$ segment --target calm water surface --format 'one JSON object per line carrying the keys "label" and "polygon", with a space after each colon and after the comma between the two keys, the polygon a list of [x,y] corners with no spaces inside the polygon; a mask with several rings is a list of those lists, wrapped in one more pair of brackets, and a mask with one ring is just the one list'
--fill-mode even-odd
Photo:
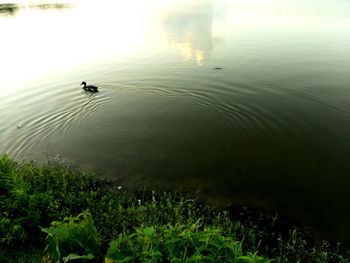
{"label": "calm water surface", "polygon": [[[65,160],[82,167],[102,171],[110,178],[118,178],[125,187],[145,185],[177,189],[183,187],[200,191],[202,195],[217,203],[247,204],[276,209],[312,226],[324,236],[350,240],[350,82],[350,2],[341,0],[253,1],[248,0],[156,1],[78,1],[62,4],[47,2],[36,5],[23,1],[18,4],[0,4],[1,59],[0,64],[0,152],[9,154],[19,160],[25,159],[50,160],[59,154]],[[78,84],[84,81],[99,86],[100,92],[96,94],[86,94]]]}

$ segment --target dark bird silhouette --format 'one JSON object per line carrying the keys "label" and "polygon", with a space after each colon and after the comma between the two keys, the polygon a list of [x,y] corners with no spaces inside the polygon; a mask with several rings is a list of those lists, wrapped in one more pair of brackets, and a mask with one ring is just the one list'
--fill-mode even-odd
{"label": "dark bird silhouette", "polygon": [[96,86],[90,85],[86,85],[88,84],[84,81],[79,85],[84,85],[83,88],[85,91],[94,93],[98,92],[98,88]]}

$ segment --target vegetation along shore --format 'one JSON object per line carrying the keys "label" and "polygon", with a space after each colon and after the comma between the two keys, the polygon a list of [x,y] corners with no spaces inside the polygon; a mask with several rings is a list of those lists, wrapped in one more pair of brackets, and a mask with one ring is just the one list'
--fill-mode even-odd
{"label": "vegetation along shore", "polygon": [[276,213],[262,212],[241,208],[226,211],[208,206],[194,194],[183,192],[158,192],[145,189],[137,191],[128,192],[117,185],[109,186],[99,180],[94,173],[85,173],[62,163],[40,164],[33,162],[16,162],[5,155],[0,158],[0,262],[126,262],[350,262],[348,247],[338,244],[331,244],[325,241],[316,241],[309,232],[287,223]]}

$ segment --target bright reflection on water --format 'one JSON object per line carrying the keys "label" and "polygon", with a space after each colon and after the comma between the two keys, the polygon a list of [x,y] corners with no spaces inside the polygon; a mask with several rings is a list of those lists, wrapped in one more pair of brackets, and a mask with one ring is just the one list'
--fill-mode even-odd
{"label": "bright reflection on water", "polygon": [[[76,165],[102,171],[112,178],[119,178],[124,186],[150,185],[154,187],[199,189],[202,195],[217,203],[247,204],[276,209],[312,226],[329,237],[349,239],[350,230],[349,185],[350,157],[350,2],[339,0],[278,1],[222,0],[184,1],[161,0],[145,1],[81,1],[64,3],[20,1],[15,4],[0,4],[1,59],[0,64],[0,153],[8,153],[16,159],[52,159],[58,155]],[[79,85],[84,80],[101,88],[98,94],[85,94]]]}

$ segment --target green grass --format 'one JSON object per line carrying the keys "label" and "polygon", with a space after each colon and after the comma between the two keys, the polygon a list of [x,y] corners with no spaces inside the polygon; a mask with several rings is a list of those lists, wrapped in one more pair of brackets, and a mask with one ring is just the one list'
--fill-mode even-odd
{"label": "green grass", "polygon": [[34,162],[24,163],[15,162],[5,155],[0,158],[0,262],[40,262],[41,258],[46,262],[66,262],[70,261],[81,262],[236,262],[350,262],[346,247],[332,246],[327,241],[317,242],[306,232],[289,224],[285,224],[276,213],[261,212],[247,209],[234,210],[229,212],[211,208],[190,193],[157,192],[145,190],[128,193],[114,184],[98,181],[93,173],[84,173],[61,163],[54,163],[43,165]]}

